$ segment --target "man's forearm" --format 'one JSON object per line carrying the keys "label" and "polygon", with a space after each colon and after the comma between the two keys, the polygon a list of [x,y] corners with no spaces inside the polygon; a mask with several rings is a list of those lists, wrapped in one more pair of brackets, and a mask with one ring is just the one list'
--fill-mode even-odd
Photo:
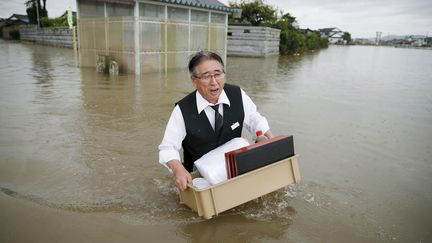
{"label": "man's forearm", "polygon": [[184,169],[183,165],[182,164],[179,160],[175,159],[174,159],[172,160],[171,160],[166,163],[167,165],[173,172],[175,175],[175,172],[182,168]]}
{"label": "man's forearm", "polygon": [[175,183],[177,188],[182,191],[186,189],[188,184],[192,184],[192,179],[190,173],[187,171],[179,160],[170,160],[167,164],[168,166],[172,171],[175,178]]}

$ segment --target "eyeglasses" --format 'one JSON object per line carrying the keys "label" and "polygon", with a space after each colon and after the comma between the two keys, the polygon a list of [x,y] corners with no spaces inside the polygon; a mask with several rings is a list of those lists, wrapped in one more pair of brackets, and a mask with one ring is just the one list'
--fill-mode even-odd
{"label": "eyeglasses", "polygon": [[213,77],[216,80],[220,80],[224,78],[225,76],[225,72],[223,71],[221,72],[216,72],[213,74],[205,74],[200,77],[194,76],[196,78],[206,82],[210,82],[212,79]]}

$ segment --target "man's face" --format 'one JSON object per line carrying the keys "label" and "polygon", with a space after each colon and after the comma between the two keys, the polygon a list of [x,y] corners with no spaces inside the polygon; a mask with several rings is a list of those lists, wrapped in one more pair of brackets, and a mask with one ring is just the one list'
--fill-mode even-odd
{"label": "man's face", "polygon": [[191,77],[194,85],[200,94],[209,102],[213,104],[217,103],[219,97],[222,92],[224,85],[224,71],[222,65],[218,61],[214,60],[205,60],[195,67],[195,74]]}

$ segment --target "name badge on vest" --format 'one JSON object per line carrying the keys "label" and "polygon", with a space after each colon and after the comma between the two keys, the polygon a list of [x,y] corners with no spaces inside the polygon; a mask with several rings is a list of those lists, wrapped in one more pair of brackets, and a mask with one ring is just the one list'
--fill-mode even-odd
{"label": "name badge on vest", "polygon": [[236,122],[231,125],[231,129],[233,130],[240,126],[238,122]]}

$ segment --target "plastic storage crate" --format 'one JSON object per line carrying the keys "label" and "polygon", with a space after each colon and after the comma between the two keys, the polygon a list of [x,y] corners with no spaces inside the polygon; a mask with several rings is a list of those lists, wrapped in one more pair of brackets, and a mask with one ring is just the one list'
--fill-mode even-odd
{"label": "plastic storage crate", "polygon": [[[180,202],[186,205],[205,219],[209,219],[215,215],[254,199],[279,189],[293,183],[297,183],[301,180],[298,162],[298,155],[293,156],[285,159],[236,177],[215,185],[203,189],[199,189],[191,185],[184,191],[180,192]],[[193,178],[198,177],[199,173],[192,173]]]}

